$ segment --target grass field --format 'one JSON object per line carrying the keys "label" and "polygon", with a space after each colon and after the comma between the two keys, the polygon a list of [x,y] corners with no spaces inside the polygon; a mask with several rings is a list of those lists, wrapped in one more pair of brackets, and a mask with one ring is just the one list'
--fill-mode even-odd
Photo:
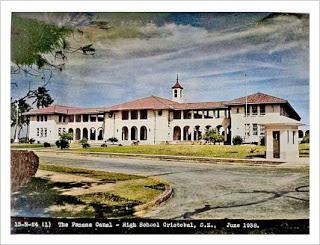
{"label": "grass field", "polygon": [[184,156],[203,157],[210,157],[233,158],[244,158],[263,157],[265,154],[265,146],[247,145],[232,146],[230,145],[141,145],[139,146],[119,146],[103,147],[99,147],[84,149],[74,149],[75,151],[84,152],[99,152],[122,153],[139,154],[162,155]]}
{"label": "grass field", "polygon": [[11,148],[37,148],[44,147],[43,144],[11,144]]}
{"label": "grass field", "polygon": [[[138,205],[146,203],[154,199],[164,191],[164,186],[168,183],[156,178],[149,178],[142,176],[92,170],[75,167],[68,167],[60,165],[40,163],[40,170],[54,172],[60,174],[68,174],[68,182],[64,182],[60,180],[55,180],[45,177],[33,177],[31,181],[12,195],[12,209],[19,214],[35,216],[65,217],[106,218],[134,218],[134,207]],[[98,180],[98,182],[75,182],[76,176],[87,177]],[[79,188],[85,191],[81,194],[63,194],[67,191],[74,190],[74,188]],[[97,191],[87,192],[88,188],[103,185],[103,188]]]}
{"label": "grass field", "polygon": [[309,157],[309,147],[310,149],[309,143],[303,143],[305,144],[300,144],[299,147],[299,156],[302,157]]}

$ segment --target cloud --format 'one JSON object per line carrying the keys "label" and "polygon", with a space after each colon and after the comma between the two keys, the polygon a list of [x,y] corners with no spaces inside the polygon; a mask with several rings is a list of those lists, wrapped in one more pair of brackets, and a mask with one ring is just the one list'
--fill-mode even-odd
{"label": "cloud", "polygon": [[[185,88],[186,98],[192,101],[210,101],[230,99],[241,96],[245,93],[243,86],[245,73],[251,92],[261,91],[296,101],[308,91],[309,69],[309,27],[308,18],[297,18],[293,16],[278,16],[263,24],[248,21],[237,26],[217,29],[171,22],[164,22],[160,25],[151,22],[140,24],[136,22],[127,26],[121,25],[118,30],[116,25],[111,33],[93,26],[82,28],[86,33],[82,35],[75,33],[69,40],[73,46],[93,42],[97,52],[94,56],[72,55],[68,60],[65,71],[50,85],[59,103],[70,103],[82,106],[105,106],[152,94],[171,98],[170,88],[175,80],[175,76],[178,72]],[[218,24],[222,25],[223,21],[228,22],[228,18],[221,15]],[[296,90],[289,88],[291,84],[295,84]],[[86,22],[81,18],[82,23]]]}

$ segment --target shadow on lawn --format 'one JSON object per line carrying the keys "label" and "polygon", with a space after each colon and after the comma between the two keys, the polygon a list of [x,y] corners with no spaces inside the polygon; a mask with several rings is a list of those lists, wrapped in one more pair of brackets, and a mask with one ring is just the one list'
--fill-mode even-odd
{"label": "shadow on lawn", "polygon": [[[53,182],[44,178],[33,177],[31,181],[26,185],[22,187],[16,192],[12,193],[11,198],[11,208],[13,216],[40,217],[75,217],[98,218],[128,218],[133,217],[133,207],[139,204],[139,202],[133,201],[108,193],[94,193],[77,196],[63,195],[62,192],[69,189],[82,187],[86,189],[90,187],[92,183],[82,182]],[[59,206],[59,209],[48,209],[53,206]]]}

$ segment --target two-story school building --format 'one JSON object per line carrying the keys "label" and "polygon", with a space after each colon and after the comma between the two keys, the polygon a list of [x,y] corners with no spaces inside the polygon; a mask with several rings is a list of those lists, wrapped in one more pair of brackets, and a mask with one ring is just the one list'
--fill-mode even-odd
{"label": "two-story school building", "polygon": [[[155,96],[151,96],[111,106],[95,108],[80,108],[68,106],[54,105],[44,108],[32,110],[26,113],[30,118],[29,138],[33,138],[38,142],[55,142],[63,131],[72,133],[74,142],[86,138],[92,143],[102,142],[112,137],[116,137],[121,145],[129,145],[133,143],[148,144],[177,143],[199,141],[203,133],[210,128],[215,129],[223,136],[225,144],[231,144],[233,136],[241,136],[245,143],[258,143],[265,135],[265,125],[276,122],[291,124],[300,121],[300,117],[287,100],[262,93],[256,93],[229,101],[189,103],[184,102],[183,88],[178,79],[172,87],[172,100]],[[297,133],[291,137],[297,137]]]}

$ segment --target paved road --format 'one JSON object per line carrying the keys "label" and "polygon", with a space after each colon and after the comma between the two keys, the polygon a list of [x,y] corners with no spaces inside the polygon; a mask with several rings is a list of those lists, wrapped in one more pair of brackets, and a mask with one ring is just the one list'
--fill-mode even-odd
{"label": "paved road", "polygon": [[296,219],[309,217],[309,176],[307,168],[293,169],[274,167],[224,165],[175,162],[167,161],[115,158],[107,158],[66,154],[44,153],[39,153],[40,159],[48,163],[65,164],[117,172],[160,177],[169,181],[174,189],[174,195],[169,201],[147,214],[146,217],[159,218],[171,218],[181,219],[204,218],[217,219],[222,218],[267,219]]}

